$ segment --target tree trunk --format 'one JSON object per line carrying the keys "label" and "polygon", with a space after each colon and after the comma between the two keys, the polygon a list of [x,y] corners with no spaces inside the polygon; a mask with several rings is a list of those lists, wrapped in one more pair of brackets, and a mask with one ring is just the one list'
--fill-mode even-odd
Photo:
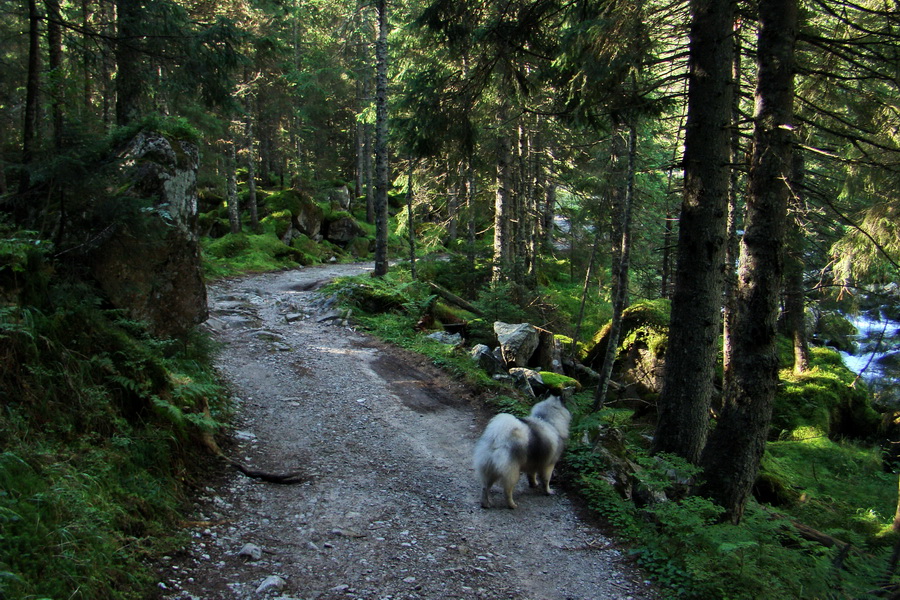
{"label": "tree trunk", "polygon": [[467,263],[469,267],[468,292],[474,298],[476,291],[476,228],[475,205],[476,183],[474,169],[472,165],[471,157],[467,157],[466,162],[466,179],[467,183],[466,188],[467,238],[466,253],[467,251]]}
{"label": "tree trunk", "polygon": [[59,0],[43,0],[47,11],[47,37],[52,96],[51,115],[54,147],[59,151],[62,147],[63,112],[62,112],[64,87],[63,82],[62,18]]}
{"label": "tree trunk", "polygon": [[117,28],[115,55],[117,69],[115,82],[116,90],[116,123],[120,126],[128,125],[140,116],[143,91],[143,76],[138,42],[140,38],[142,14],[141,3],[133,0],[116,0]]}
{"label": "tree trunk", "polygon": [[388,240],[388,192],[389,178],[388,155],[388,116],[387,93],[388,57],[388,20],[386,0],[376,0],[379,32],[376,43],[376,116],[375,167],[376,174],[374,202],[376,233],[374,276],[384,276],[388,270],[387,246]]}
{"label": "tree trunk", "polygon": [[802,210],[803,194],[803,182],[805,171],[805,164],[800,150],[795,147],[793,156],[791,182],[792,202],[795,214],[787,219],[787,243],[785,257],[784,319],[787,327],[787,332],[793,343],[793,373],[799,374],[809,370],[810,354],[805,315],[804,256],[805,240],[799,221]]}
{"label": "tree trunk", "polygon": [[726,402],[703,454],[704,482],[699,492],[725,508],[725,517],[735,524],[739,522],[759,469],[759,463],[764,452],[778,378],[778,361],[776,346],[778,306],[783,274],[783,246],[791,165],[794,50],[797,22],[797,0],[759,0],[758,68],[753,150],[751,158],[745,231],[741,241],[741,252],[732,339],[730,369],[726,374]]}
{"label": "tree trunk", "polygon": [[577,345],[581,338],[581,330],[583,323],[587,296],[590,289],[590,284],[594,273],[598,248],[601,241],[601,228],[598,224],[595,228],[594,239],[583,285],[579,310],[573,340],[572,348],[573,352],[577,351]]}
{"label": "tree trunk", "polygon": [[408,238],[411,276],[413,280],[417,280],[416,267],[416,256],[415,227],[413,209],[413,184],[414,162],[410,156],[408,160],[407,185],[406,196]]}
{"label": "tree trunk", "polygon": [[253,122],[252,102],[248,102],[248,107],[245,124],[245,130],[247,154],[248,188],[248,197],[247,204],[249,209],[251,230],[255,233],[260,233],[260,228],[257,204],[256,181],[256,161],[255,140]]}
{"label": "tree trunk", "polygon": [[548,182],[546,186],[543,206],[542,210],[543,228],[542,244],[545,251],[549,252],[553,252],[554,224],[555,210],[557,191],[557,185],[553,182]]}
{"label": "tree trunk", "polygon": [[[40,87],[40,40],[39,35],[40,15],[37,8],[36,0],[28,0],[29,14],[29,42],[28,71],[26,85],[26,96],[22,142],[22,169],[19,184],[19,194],[25,194],[29,189],[31,184],[30,177],[30,166],[33,159],[34,149],[37,127],[38,95]],[[17,212],[14,219],[18,222],[25,216]]]}
{"label": "tree trunk", "polygon": [[235,234],[241,232],[241,226],[239,200],[237,192],[236,173],[236,144],[235,139],[231,138],[226,141],[228,145],[227,152],[226,171],[227,193],[227,204],[230,227],[230,233]]}
{"label": "tree trunk", "polygon": [[741,131],[737,124],[740,120],[740,85],[742,52],[741,47],[740,22],[735,24],[733,44],[734,48],[732,75],[734,82],[734,89],[732,109],[732,125],[729,163],[732,165],[728,195],[726,234],[723,327],[723,370],[728,371],[729,367],[728,362],[732,354],[730,348],[737,282],[737,263],[739,254],[738,225],[740,215],[739,204],[739,190],[740,171],[735,167],[739,163]]}
{"label": "tree trunk", "polygon": [[693,463],[698,461],[707,436],[709,410],[715,387],[714,377],[721,329],[721,312],[725,239],[725,219],[729,173],[727,166],[730,137],[732,44],[731,40],[734,8],[732,0],[691,0],[692,19],[690,37],[690,68],[684,163],[685,190],[682,204],[665,376],[659,403],[659,418],[654,440],[654,451],[674,453]]}
{"label": "tree trunk", "polygon": [[510,224],[512,208],[511,169],[511,139],[508,132],[506,105],[502,100],[498,110],[497,122],[500,134],[498,141],[496,169],[496,186],[494,210],[493,266],[492,279],[494,283],[506,280],[509,276],[510,270]]}
{"label": "tree trunk", "polygon": [[[625,185],[620,193],[622,197],[619,211],[614,214],[615,228],[617,240],[614,254],[615,258],[612,271],[613,279],[613,310],[607,345],[600,373],[600,379],[596,389],[592,408],[594,412],[601,409],[604,404],[619,343],[623,313],[628,301],[629,262],[631,238],[631,218],[634,193],[634,183],[636,164],[636,127],[632,124],[627,127],[628,131],[627,147],[623,149],[621,142],[615,144],[614,154],[619,156],[619,162],[622,154],[626,154],[627,162],[624,175]],[[624,127],[618,125],[613,136],[621,140],[625,134]],[[622,169],[613,169],[614,174]]]}
{"label": "tree trunk", "polygon": [[364,156],[365,182],[366,206],[366,222],[370,224],[375,224],[375,203],[374,199],[375,173],[372,150],[373,142],[373,128],[371,124],[366,124],[364,130],[365,139],[364,142]]}
{"label": "tree trunk", "polygon": [[355,152],[356,150],[355,164],[354,202],[364,196],[365,174],[366,163],[364,158],[366,149],[365,140],[365,125],[360,119],[365,101],[364,96],[363,85],[361,81],[357,81],[356,89],[357,91],[358,116],[355,126]]}

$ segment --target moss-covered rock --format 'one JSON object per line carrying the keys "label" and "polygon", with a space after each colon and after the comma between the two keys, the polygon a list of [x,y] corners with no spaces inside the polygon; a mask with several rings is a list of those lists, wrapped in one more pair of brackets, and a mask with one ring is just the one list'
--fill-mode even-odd
{"label": "moss-covered rock", "polygon": [[[658,394],[662,384],[663,362],[666,348],[670,307],[669,300],[639,301],[624,310],[623,315],[619,347],[614,368],[615,378],[626,386],[632,396],[639,397]],[[612,324],[608,323],[595,334],[583,363],[588,366],[599,371],[608,343],[609,331]]]}
{"label": "moss-covered rock", "polygon": [[582,387],[579,381],[568,376],[548,371],[542,371],[541,376],[544,384],[554,395],[562,395],[564,390],[571,388],[577,393],[581,391]]}
{"label": "moss-covered rock", "polygon": [[875,434],[880,422],[880,415],[871,407],[869,394],[864,384],[856,381],[856,376],[843,365],[838,352],[825,348],[813,348],[811,355],[813,367],[808,371],[798,375],[787,369],[781,372],[781,385],[776,393],[770,437],[774,439],[806,439],[817,436],[867,438]]}
{"label": "moss-covered rock", "polygon": [[819,341],[826,346],[830,346],[838,350],[853,353],[856,348],[856,343],[855,339],[858,334],[858,330],[848,319],[838,312],[826,312],[821,315],[817,321],[814,336]]}

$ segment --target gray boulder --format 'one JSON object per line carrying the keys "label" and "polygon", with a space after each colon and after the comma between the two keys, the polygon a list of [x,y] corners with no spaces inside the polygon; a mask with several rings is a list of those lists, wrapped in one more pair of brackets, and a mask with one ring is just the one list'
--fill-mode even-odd
{"label": "gray boulder", "polygon": [[538,330],[528,323],[514,324],[508,324],[497,320],[494,324],[494,331],[497,336],[504,359],[507,365],[518,367],[525,367],[539,344]]}
{"label": "gray boulder", "polygon": [[131,318],[147,322],[154,334],[163,337],[178,337],[208,318],[206,290],[202,275],[198,237],[196,176],[199,165],[199,149],[186,141],[172,141],[155,132],[140,132],[121,152],[122,181],[125,185],[124,195],[149,199],[153,208],[140,212],[140,222],[121,223],[106,236],[89,258],[93,275],[112,304],[128,312]]}
{"label": "gray boulder", "polygon": [[349,216],[342,216],[337,219],[326,223],[324,236],[328,241],[337,245],[343,246],[362,234],[363,232],[359,226],[353,218]]}
{"label": "gray boulder", "polygon": [[328,195],[330,203],[334,206],[344,210],[349,210],[351,202],[351,195],[347,186],[340,186],[330,190]]}
{"label": "gray boulder", "polygon": [[505,365],[500,357],[499,357],[487,346],[483,344],[477,344],[472,350],[470,354],[473,360],[479,367],[492,376],[505,373]]}
{"label": "gray boulder", "polygon": [[444,344],[455,346],[462,345],[463,342],[461,334],[451,334],[445,331],[440,331],[429,334],[425,337],[432,339]]}
{"label": "gray boulder", "polygon": [[509,369],[509,374],[513,379],[515,387],[530,397],[536,397],[546,393],[547,389],[539,372],[534,370],[520,367],[514,367]]}

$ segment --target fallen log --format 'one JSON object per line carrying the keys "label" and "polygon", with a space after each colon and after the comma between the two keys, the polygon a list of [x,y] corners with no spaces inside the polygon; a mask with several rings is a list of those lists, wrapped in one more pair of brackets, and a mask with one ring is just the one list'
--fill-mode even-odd
{"label": "fallen log", "polygon": [[485,317],[484,313],[467,301],[447,290],[439,285],[429,281],[428,284],[436,294],[448,302],[449,302],[480,317]]}

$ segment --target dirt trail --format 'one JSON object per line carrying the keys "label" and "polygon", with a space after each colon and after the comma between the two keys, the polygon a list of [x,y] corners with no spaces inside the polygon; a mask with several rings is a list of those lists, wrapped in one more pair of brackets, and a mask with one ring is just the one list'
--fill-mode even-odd
{"label": "dirt trail", "polygon": [[[372,265],[331,265],[233,280],[210,287],[210,324],[225,347],[216,363],[238,399],[235,441],[228,454],[259,469],[281,472],[297,467],[309,478],[296,486],[260,483],[218,465],[188,521],[196,522],[191,547],[181,555],[166,558],[160,566],[159,598],[167,600],[255,598],[310,599],[409,599],[584,600],[653,598],[652,590],[610,540],[579,518],[575,504],[563,494],[542,497],[520,482],[518,510],[480,508],[470,451],[487,417],[471,392],[417,356],[395,349],[332,321],[319,322],[328,313],[315,289],[334,277],[366,272]],[[239,555],[243,547],[247,553],[262,551],[259,560]]]}

